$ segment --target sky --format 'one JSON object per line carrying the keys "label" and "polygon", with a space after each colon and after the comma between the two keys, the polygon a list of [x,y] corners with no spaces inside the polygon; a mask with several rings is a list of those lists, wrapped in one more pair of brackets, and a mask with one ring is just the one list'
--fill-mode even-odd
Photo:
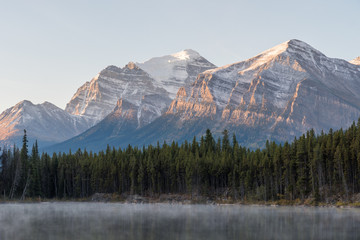
{"label": "sky", "polygon": [[64,0],[60,1],[38,0],[0,0],[0,112],[25,99],[37,104],[47,101],[64,108],[78,88],[108,65],[125,66],[129,61],[142,62],[154,57],[171,54],[186,49],[194,49],[215,65],[220,66],[248,59],[263,51],[290,39],[299,39],[308,43],[328,56],[350,60],[360,55],[360,1],[356,0],[304,0],[300,1],[284,0],[263,1],[257,0],[220,1],[204,0],[144,0],[120,1],[102,0]]}

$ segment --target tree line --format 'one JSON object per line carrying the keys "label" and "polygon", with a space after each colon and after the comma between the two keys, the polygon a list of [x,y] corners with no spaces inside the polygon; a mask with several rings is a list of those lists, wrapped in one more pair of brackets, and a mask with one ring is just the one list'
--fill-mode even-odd
{"label": "tree line", "polygon": [[265,148],[253,150],[240,146],[234,134],[231,140],[226,129],[221,138],[215,139],[209,129],[199,141],[194,137],[192,141],[179,144],[175,142],[152,145],[141,148],[129,146],[123,149],[108,148],[97,153],[79,150],[73,153],[39,154],[37,143],[33,145],[30,154],[28,151],[26,131],[25,130],[21,149],[15,146],[10,149],[3,149],[0,156],[0,190],[4,199],[46,198],[85,198],[97,193],[137,194],[147,196],[155,196],[163,193],[194,194],[205,196],[223,196],[237,200],[257,200],[264,201],[284,199],[290,200],[312,198],[319,202],[338,193],[346,198],[360,191],[360,122],[354,123],[346,130],[330,131],[326,134],[323,132],[317,136],[312,129],[290,143],[279,144],[267,140]]}

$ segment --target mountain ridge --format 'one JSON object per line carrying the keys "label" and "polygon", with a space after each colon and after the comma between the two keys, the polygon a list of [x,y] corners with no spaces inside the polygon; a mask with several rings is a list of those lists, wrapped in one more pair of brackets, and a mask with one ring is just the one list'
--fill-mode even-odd
{"label": "mountain ridge", "polygon": [[360,69],[357,64],[358,58],[351,61],[328,57],[310,45],[297,39],[292,39],[264,51],[249,59],[217,67],[205,59],[196,51],[189,49],[165,56],[152,58],[142,63],[130,62],[121,68],[110,64],[91,80],[80,86],[67,105],[65,111],[48,102],[36,105],[24,100],[0,114],[0,141],[7,142],[21,139],[22,129],[26,128],[47,145],[61,141],[65,142],[53,146],[53,149],[60,149],[86,147],[100,150],[105,145],[126,146],[130,143],[138,146],[162,142],[191,140],[193,136],[200,137],[209,127],[216,137],[226,128],[237,135],[243,145],[256,148],[263,146],[266,140],[274,140],[278,142],[288,141],[312,128],[318,133],[333,128],[347,127],[360,116]]}
{"label": "mountain ridge", "polygon": [[[51,126],[51,121],[47,122],[45,127],[38,124],[30,119],[36,119],[36,116],[32,116],[28,119],[28,123],[18,125],[12,130],[3,124],[2,135],[0,142],[8,143],[12,141],[18,144],[21,142],[21,128],[31,128],[31,124],[38,127],[28,132],[30,136],[41,141],[48,139],[43,146],[60,142],[79,134],[89,129],[97,123],[104,119],[118,107],[119,100],[126,105],[130,104],[133,118],[131,123],[121,124],[115,125],[119,128],[139,128],[150,123],[166,111],[173,97],[171,90],[177,89],[177,86],[185,86],[186,82],[190,82],[197,77],[198,72],[215,66],[204,58],[194,50],[185,50],[170,55],[166,55],[162,57],[153,58],[140,64],[148,66],[149,61],[153,68],[158,70],[162,68],[169,70],[168,75],[165,79],[154,79],[150,74],[139,67],[137,63],[131,61],[122,68],[113,65],[109,65],[97,74],[96,76],[79,87],[65,108],[66,113],[60,113],[69,118],[73,118],[83,122],[78,122],[79,128],[77,129],[67,120],[62,120],[69,126],[63,126],[63,123],[57,121],[57,116],[54,116],[54,121],[51,129],[57,129],[57,125],[61,125],[67,133],[65,138],[58,138],[54,136],[44,136],[47,131],[49,135],[56,134],[61,135],[61,133],[57,133],[47,130],[48,126]],[[50,105],[48,108],[43,110],[42,115],[52,111]],[[3,111],[4,119],[9,112]],[[154,59],[158,59],[160,63],[154,64]],[[32,103],[24,106],[24,109],[29,108]],[[115,132],[121,132],[121,129],[116,129]],[[19,119],[23,122],[23,117]],[[82,124],[86,127],[79,126]]]}
{"label": "mountain ridge", "polygon": [[[292,39],[262,52],[254,57],[249,59],[220,67],[203,71],[189,87],[181,87],[166,112],[144,127],[133,130],[129,136],[105,137],[101,141],[124,147],[128,144],[140,145],[154,144],[158,141],[176,141],[191,140],[193,136],[200,137],[208,128],[218,137],[225,128],[231,132],[235,133],[242,144],[254,148],[263,146],[268,139],[280,142],[289,141],[312,128],[318,133],[322,130],[335,129],[348,126],[360,116],[360,71],[357,66],[341,59],[330,58],[308,44],[296,39]],[[72,144],[77,145],[77,138],[73,138]]]}

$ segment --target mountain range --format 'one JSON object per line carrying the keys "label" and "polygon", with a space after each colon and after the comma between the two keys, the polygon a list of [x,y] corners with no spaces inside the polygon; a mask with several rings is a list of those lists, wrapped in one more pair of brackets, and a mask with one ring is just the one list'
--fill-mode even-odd
{"label": "mountain range", "polygon": [[[31,140],[38,139],[40,146],[45,147],[69,139],[83,132],[101,121],[117,107],[118,100],[132,106],[133,121],[130,126],[138,128],[149,123],[167,111],[169,105],[176,95],[179,86],[185,87],[191,84],[196,78],[198,73],[216,67],[193,50],[185,50],[174,54],[153,58],[142,63],[136,63],[130,62],[122,68],[114,66],[109,66],[104,69],[91,80],[80,87],[66,106],[65,111],[50,104],[34,105],[28,101],[22,102],[11,108],[4,111],[0,116],[0,145],[21,144],[24,129],[26,129]],[[52,115],[54,108],[61,117]],[[120,133],[122,129],[116,129],[113,134]],[[120,123],[116,126],[124,126]]]}
{"label": "mountain range", "polygon": [[29,135],[43,143],[46,151],[67,151],[71,149],[85,148],[93,150],[101,150],[108,146],[124,147],[129,144],[138,146],[166,142],[192,140],[193,136],[201,137],[208,127],[215,136],[220,136],[225,128],[236,135],[239,142],[246,146],[254,148],[264,146],[267,139],[279,142],[290,141],[312,128],[317,132],[347,127],[360,116],[360,58],[348,61],[328,57],[308,44],[298,40],[290,40],[263,52],[253,58],[224,66],[218,68],[193,50],[186,50],[170,55],[153,58],[143,63],[131,62],[122,68],[110,66],[103,70],[89,82],[80,87],[63,110],[49,103],[34,105],[26,100],[0,114],[0,139],[3,143],[20,142],[23,128],[27,129]]}

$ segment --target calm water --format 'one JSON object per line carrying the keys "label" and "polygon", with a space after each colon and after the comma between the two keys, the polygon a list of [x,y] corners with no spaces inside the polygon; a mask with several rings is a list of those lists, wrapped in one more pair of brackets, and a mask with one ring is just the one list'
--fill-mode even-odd
{"label": "calm water", "polygon": [[145,239],[149,240],[168,239],[204,239],[208,240],[215,239],[360,239],[360,209],[354,209],[287,207],[243,206],[224,205],[220,206],[214,205],[181,205],[159,204],[129,204],[107,203],[41,203],[37,204],[0,204],[0,239],[115,239]]}

